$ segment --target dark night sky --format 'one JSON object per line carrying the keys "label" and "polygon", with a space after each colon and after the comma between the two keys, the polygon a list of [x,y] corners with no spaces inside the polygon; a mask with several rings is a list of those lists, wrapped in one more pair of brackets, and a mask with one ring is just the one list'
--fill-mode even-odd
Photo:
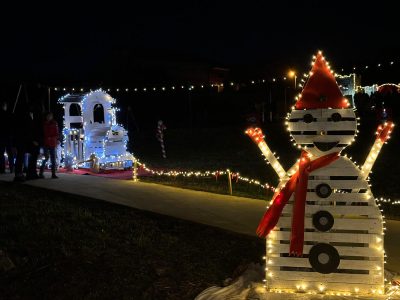
{"label": "dark night sky", "polygon": [[[107,5],[99,4],[89,7],[65,1],[58,7],[23,5],[2,9],[1,18],[2,44],[0,52],[2,77],[11,80],[63,81],[67,82],[77,80],[83,82],[95,79],[102,74],[117,81],[129,75],[130,70],[126,67],[120,74],[115,66],[133,65],[144,55],[148,57],[175,57],[229,66],[238,65],[260,65],[304,68],[309,62],[312,54],[318,49],[323,49],[332,65],[349,67],[358,63],[376,63],[400,58],[399,20],[394,7],[387,1],[379,1],[376,6],[365,4],[357,5],[347,1],[313,1],[281,1],[193,1],[179,2],[162,1],[140,2],[132,1],[130,5],[107,1]],[[112,76],[107,72],[115,72]]]}

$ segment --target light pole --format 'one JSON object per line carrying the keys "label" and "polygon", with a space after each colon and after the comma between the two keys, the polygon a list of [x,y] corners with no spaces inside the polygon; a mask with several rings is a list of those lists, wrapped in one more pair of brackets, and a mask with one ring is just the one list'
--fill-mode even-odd
{"label": "light pole", "polygon": [[296,82],[297,76],[295,71],[291,70],[290,70],[288,74],[288,75],[290,78],[294,78],[294,87],[296,90]]}

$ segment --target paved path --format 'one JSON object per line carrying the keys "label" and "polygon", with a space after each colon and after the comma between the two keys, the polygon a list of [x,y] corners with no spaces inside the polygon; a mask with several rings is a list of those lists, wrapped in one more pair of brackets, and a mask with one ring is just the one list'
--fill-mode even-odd
{"label": "paved path", "polygon": [[[28,181],[27,184],[44,188],[66,192],[103,200],[157,213],[171,216],[250,235],[255,235],[255,230],[261,217],[265,211],[266,203],[265,201],[190,190],[149,183],[139,182],[135,183],[128,180],[118,180],[86,175],[61,174],[57,174],[60,178],[56,181],[51,179]],[[12,180],[11,175],[0,175],[0,180]]]}
{"label": "paved path", "polygon": [[[142,182],[135,183],[128,180],[117,180],[87,175],[57,174],[61,178],[56,180],[47,179],[43,180],[28,181],[27,184],[44,188],[66,192],[103,200],[157,213],[171,216],[217,227],[249,235],[255,235],[255,230],[261,217],[265,211],[266,201],[202,192]],[[387,230],[385,238],[385,249],[388,255],[388,269],[400,273],[400,221],[387,221]],[[0,175],[0,180],[9,181],[13,178],[9,175]]]}

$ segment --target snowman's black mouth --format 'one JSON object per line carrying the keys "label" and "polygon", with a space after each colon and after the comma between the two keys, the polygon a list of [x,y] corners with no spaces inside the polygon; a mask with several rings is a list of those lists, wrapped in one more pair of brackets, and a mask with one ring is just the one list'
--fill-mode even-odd
{"label": "snowman's black mouth", "polygon": [[321,151],[328,151],[332,149],[333,148],[338,145],[338,142],[314,142],[315,147],[316,147]]}

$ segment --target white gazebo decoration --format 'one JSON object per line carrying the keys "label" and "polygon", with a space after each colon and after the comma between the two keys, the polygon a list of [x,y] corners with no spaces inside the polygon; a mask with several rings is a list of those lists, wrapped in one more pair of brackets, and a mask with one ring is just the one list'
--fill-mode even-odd
{"label": "white gazebo decoration", "polygon": [[126,149],[128,138],[127,131],[120,125],[116,121],[116,110],[113,106],[115,99],[101,89],[85,94],[68,94],[62,97],[59,101],[64,107],[64,144],[63,148],[65,165],[80,165],[84,167],[90,167],[90,161],[96,156],[101,168],[114,169],[124,169],[132,166],[133,156]]}

